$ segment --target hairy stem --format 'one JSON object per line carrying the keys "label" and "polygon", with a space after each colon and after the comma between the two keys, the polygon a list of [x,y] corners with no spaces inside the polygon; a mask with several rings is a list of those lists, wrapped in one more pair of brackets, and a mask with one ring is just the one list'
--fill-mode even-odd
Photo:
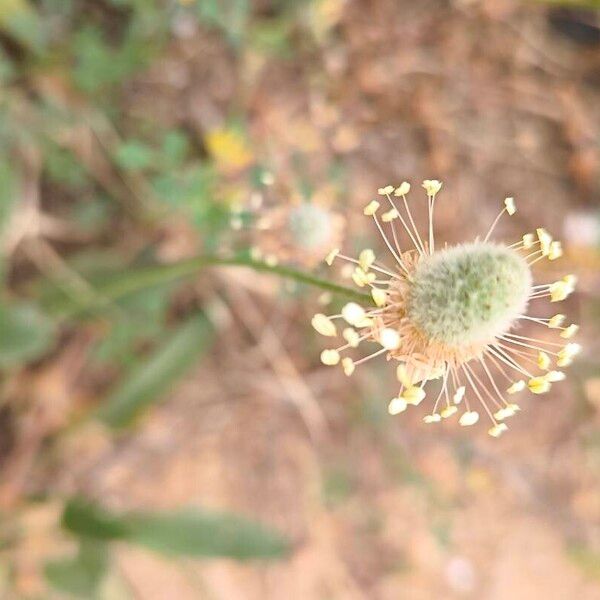
{"label": "hairy stem", "polygon": [[[329,281],[290,267],[281,265],[269,265],[261,261],[257,261],[245,256],[226,258],[208,255],[196,257],[171,264],[150,266],[126,270],[101,282],[96,283],[93,287],[98,297],[97,305],[105,305],[128,295],[154,286],[164,284],[191,276],[208,267],[246,267],[255,271],[267,273],[311,286],[358,301],[373,303],[370,295]],[[53,302],[48,307],[50,311],[70,315],[98,306],[91,307],[83,303],[74,304],[63,299],[59,302]]]}

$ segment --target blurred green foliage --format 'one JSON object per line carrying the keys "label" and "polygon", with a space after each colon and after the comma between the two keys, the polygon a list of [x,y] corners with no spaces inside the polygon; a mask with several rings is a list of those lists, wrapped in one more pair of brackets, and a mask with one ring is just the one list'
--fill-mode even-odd
{"label": "blurred green foliage", "polygon": [[[130,102],[129,92],[176,40],[191,29],[196,36],[215,37],[227,52],[274,56],[284,60],[293,54],[298,11],[310,1],[275,0],[267,11],[254,9],[250,0],[199,0],[191,1],[135,0],[0,0],[0,234],[0,377],[6,379],[13,373],[36,373],[79,334],[90,340],[85,369],[108,376],[106,385],[96,390],[92,406],[74,407],[78,417],[98,419],[110,429],[128,427],[165,396],[213,344],[213,327],[199,302],[180,303],[181,280],[196,273],[204,264],[183,261],[161,264],[162,239],[182,235],[175,228],[181,223],[190,228],[198,253],[211,254],[229,245],[231,208],[262,170],[246,130],[243,110],[237,101],[224,109],[222,122],[203,132],[178,119],[157,122]],[[78,538],[78,550],[74,555],[47,563],[46,578],[55,589],[74,597],[94,598],[111,565],[111,542],[121,540],[172,555],[276,558],[284,555],[288,544],[272,531],[234,515],[187,511],[173,513],[117,515],[75,499],[66,505],[62,526]],[[231,244],[231,250],[246,260],[249,251]],[[67,414],[65,422],[78,424],[79,419]]]}
{"label": "blurred green foliage", "polygon": [[101,408],[99,414],[101,419],[112,427],[125,427],[146,407],[158,398],[193,365],[208,346],[212,329],[210,324],[204,315],[198,315],[185,322],[158,347],[157,351],[128,373],[110,394]]}
{"label": "blurred green foliage", "polygon": [[0,368],[6,368],[17,367],[23,363],[35,360],[49,348],[54,338],[55,324],[51,319],[38,310],[35,305],[22,303],[17,304],[5,302],[0,305]]}
{"label": "blurred green foliage", "polygon": [[91,538],[84,537],[80,539],[78,552],[75,557],[52,561],[46,565],[46,576],[50,584],[56,589],[76,597],[85,598],[93,598],[107,572],[109,564],[109,550],[106,543]]}
{"label": "blurred green foliage", "polygon": [[46,579],[56,589],[78,598],[99,598],[100,587],[110,568],[111,542],[122,542],[139,545],[170,557],[226,557],[241,560],[282,558],[289,550],[289,544],[282,536],[267,527],[234,514],[203,511],[189,508],[167,513],[138,512],[114,513],[82,499],[76,498],[67,502],[62,517],[62,523],[64,530],[75,536],[78,542],[78,550],[75,556],[51,561],[46,565]]}
{"label": "blurred green foliage", "polygon": [[282,557],[289,551],[289,545],[281,535],[262,525],[234,514],[196,510],[191,508],[168,512],[145,512],[113,513],[97,505],[81,499],[73,499],[66,504],[62,518],[63,527],[81,540],[80,551],[74,562],[82,563],[86,550],[92,552],[94,560],[89,561],[97,568],[104,553],[102,542],[121,541],[141,545],[158,552],[172,556],[227,557],[239,559],[269,559]]}
{"label": "blurred green foliage", "polygon": [[74,500],[67,504],[63,517],[63,528],[79,536],[106,541],[124,541],[141,545],[162,553],[173,555],[215,557],[227,557],[239,559],[276,558],[283,556],[288,550],[288,544],[280,535],[263,526],[233,514],[202,511],[188,509],[165,513],[140,512],[116,515],[84,501]]}

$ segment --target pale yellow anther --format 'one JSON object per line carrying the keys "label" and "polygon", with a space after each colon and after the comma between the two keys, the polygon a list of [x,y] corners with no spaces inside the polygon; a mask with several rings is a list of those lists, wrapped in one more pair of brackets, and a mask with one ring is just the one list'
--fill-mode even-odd
{"label": "pale yellow anther", "polygon": [[507,393],[512,394],[518,393],[519,392],[525,389],[526,385],[524,380],[519,380],[515,382],[507,389]]}
{"label": "pale yellow anther", "polygon": [[347,357],[346,357],[341,360],[342,364],[343,370],[346,376],[351,376],[355,369],[355,365],[354,362],[351,358]]}
{"label": "pale yellow anther", "polygon": [[580,345],[576,343],[568,343],[565,347],[560,350],[558,354],[557,366],[561,367],[568,366],[572,363],[573,357],[580,353],[581,349]]}
{"label": "pale yellow anther", "polygon": [[559,382],[565,380],[566,378],[565,372],[554,370],[553,371],[549,371],[544,377],[551,383]]}
{"label": "pale yellow anther", "polygon": [[550,318],[550,319],[548,323],[548,327],[553,329],[558,328],[560,328],[566,318],[564,314],[557,314]]}
{"label": "pale yellow anther", "polygon": [[391,400],[388,406],[388,411],[390,415],[395,415],[405,411],[407,407],[407,402],[402,398],[395,397]]}
{"label": "pale yellow anther", "polygon": [[377,211],[380,205],[378,201],[374,200],[373,200],[365,207],[363,213],[367,216],[373,216]]}
{"label": "pale yellow anther", "polygon": [[571,324],[560,333],[560,337],[565,339],[569,339],[573,337],[578,331],[579,330],[579,326],[575,324]]}
{"label": "pale yellow anther", "polygon": [[381,307],[385,306],[387,299],[387,295],[386,291],[379,288],[373,287],[371,290],[371,295],[377,307]]}
{"label": "pale yellow anther", "polygon": [[536,231],[538,239],[539,240],[541,249],[544,256],[548,255],[550,250],[550,246],[553,240],[552,236],[543,228],[537,228]]}
{"label": "pale yellow anther", "polygon": [[423,180],[422,186],[426,191],[428,196],[433,197],[438,193],[442,186],[441,182],[437,180]]}
{"label": "pale yellow anther", "polygon": [[351,325],[355,325],[362,320],[365,316],[365,312],[363,308],[358,304],[353,302],[348,302],[342,309],[342,316],[346,322]]}
{"label": "pale yellow anther", "polygon": [[340,360],[340,356],[338,351],[333,349],[322,350],[321,357],[321,362],[326,365],[329,366],[337,365]]}
{"label": "pale yellow anther", "polygon": [[576,285],[577,281],[577,277],[576,276],[572,274],[568,274],[562,278],[562,282],[563,281],[572,288],[574,289]]}
{"label": "pale yellow anther", "polygon": [[455,406],[446,406],[440,413],[442,417],[442,418],[446,419],[455,414],[458,410],[459,409]]}
{"label": "pale yellow anther", "polygon": [[416,386],[408,386],[402,393],[400,397],[405,400],[408,404],[417,405],[424,399],[426,395],[425,391],[421,388]]}
{"label": "pale yellow anther", "polygon": [[508,410],[509,409],[512,410],[513,414],[520,411],[521,409],[519,405],[515,403],[511,403],[507,405]]}
{"label": "pale yellow anther", "polygon": [[551,383],[543,376],[531,378],[528,382],[528,387],[530,391],[536,394],[542,394],[550,391]]}
{"label": "pale yellow anther", "polygon": [[464,397],[466,390],[465,386],[462,386],[458,387],[453,397],[453,401],[455,405],[456,405],[460,404]]}
{"label": "pale yellow anther", "polygon": [[460,416],[459,423],[462,426],[471,426],[477,423],[479,419],[479,413],[476,411],[467,411]]}
{"label": "pale yellow anther", "polygon": [[378,194],[381,195],[388,195],[394,192],[394,186],[390,185],[386,186],[378,189]]}
{"label": "pale yellow anther", "polygon": [[504,201],[505,206],[507,213],[511,216],[515,214],[516,210],[516,204],[515,206],[514,198],[510,197],[506,197]]}
{"label": "pale yellow anther", "polygon": [[392,209],[382,214],[382,221],[385,222],[390,222],[399,217],[399,215],[398,211],[394,208],[392,208]]}
{"label": "pale yellow anther", "polygon": [[523,243],[523,247],[526,249],[530,249],[534,244],[535,240],[535,236],[531,233],[526,233],[528,234],[523,235],[522,239]]}
{"label": "pale yellow anther", "polygon": [[515,414],[514,410],[513,410],[507,406],[502,408],[495,412],[493,416],[496,420],[501,421],[514,415]]}
{"label": "pale yellow anther", "polygon": [[538,354],[537,363],[539,368],[543,370],[548,370],[551,364],[551,360],[548,354],[542,351],[541,350]]}
{"label": "pale yellow anther", "polygon": [[354,323],[354,326],[358,328],[366,328],[373,327],[374,325],[374,321],[371,317],[364,316],[363,318]]}
{"label": "pale yellow anther", "polygon": [[430,424],[431,423],[436,423],[441,421],[441,415],[436,413],[432,413],[434,414],[425,415],[423,418],[424,423]]}
{"label": "pale yellow anther", "polygon": [[364,287],[369,284],[373,282],[376,278],[375,273],[370,272],[366,272],[358,265],[354,270],[352,274],[352,278],[355,284],[359,287]]}
{"label": "pale yellow anther", "polygon": [[409,193],[409,192],[411,188],[410,184],[405,181],[401,183],[401,184],[394,192],[395,197],[396,196],[403,196]]}
{"label": "pale yellow anther", "polygon": [[332,337],[337,335],[337,330],[335,325],[325,314],[318,313],[313,316],[311,323],[314,329],[319,333],[325,336]]}
{"label": "pale yellow anther", "polygon": [[581,344],[576,343],[572,342],[566,345],[563,350],[569,355],[574,356],[580,353],[582,348]]}
{"label": "pale yellow anther", "polygon": [[508,429],[507,425],[504,423],[498,423],[492,427],[488,430],[488,434],[493,437],[499,437],[502,433]]}
{"label": "pale yellow anther", "polygon": [[358,333],[352,328],[348,327],[343,330],[342,335],[348,344],[352,347],[358,347],[360,341],[360,337]]}
{"label": "pale yellow anther", "polygon": [[325,259],[325,262],[330,266],[332,265],[335,259],[338,255],[340,251],[338,248],[334,248],[336,249],[331,250]]}
{"label": "pale yellow anther", "polygon": [[399,382],[406,387],[411,387],[412,383],[407,371],[405,364],[401,363],[396,370],[396,375]]}
{"label": "pale yellow anther", "polygon": [[561,301],[567,298],[573,291],[573,287],[567,283],[563,280],[559,280],[551,284],[549,288],[550,293],[551,297],[551,302],[556,302]]}
{"label": "pale yellow anther", "polygon": [[360,268],[366,273],[375,261],[375,255],[372,249],[365,249],[360,252],[358,260]]}
{"label": "pale yellow anther", "polygon": [[562,367],[561,368],[569,366],[573,363],[573,357],[571,356],[565,355],[561,355],[560,352],[556,363],[558,367]]}
{"label": "pale yellow anther", "polygon": [[555,260],[561,257],[563,253],[561,242],[557,241],[553,241],[550,245],[548,256],[548,260]]}
{"label": "pale yellow anther", "polygon": [[379,341],[382,346],[387,350],[396,350],[400,345],[401,339],[399,333],[395,329],[389,328],[383,328],[379,333]]}
{"label": "pale yellow anther", "polygon": [[363,287],[367,285],[366,278],[366,274],[358,266],[352,273],[351,277],[355,284],[359,287]]}

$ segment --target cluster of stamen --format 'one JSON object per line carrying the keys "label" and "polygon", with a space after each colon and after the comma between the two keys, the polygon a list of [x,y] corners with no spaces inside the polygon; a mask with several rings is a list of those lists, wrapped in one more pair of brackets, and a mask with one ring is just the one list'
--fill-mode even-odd
{"label": "cluster of stamen", "polygon": [[[399,393],[389,402],[388,409],[392,415],[402,413],[411,405],[419,405],[426,397],[426,383],[437,380],[432,409],[423,419],[425,423],[436,423],[457,414],[460,425],[471,426],[479,421],[481,409],[490,420],[489,434],[498,438],[507,428],[505,420],[520,410],[519,405],[505,399],[527,388],[536,395],[546,393],[553,384],[566,378],[564,372],[558,369],[568,366],[581,349],[577,343],[533,338],[511,332],[518,321],[526,321],[559,332],[559,337],[566,341],[574,336],[578,328],[575,324],[565,325],[562,313],[546,319],[523,314],[510,315],[510,322],[489,336],[456,344],[425,335],[412,319],[408,302],[418,267],[435,254],[433,219],[435,199],[442,186],[438,180],[426,180],[423,184],[427,194],[428,208],[428,236],[421,238],[410,210],[407,196],[411,185],[406,181],[398,187],[386,186],[378,190],[379,198],[368,203],[364,210],[365,215],[371,217],[395,263],[393,269],[377,261],[373,249],[364,249],[356,259],[344,255],[336,248],[325,259],[330,266],[337,258],[352,264],[351,278],[357,286],[370,292],[371,301],[366,308],[353,301],[345,305],[339,314],[329,315],[318,313],[312,319],[313,328],[326,337],[342,336],[344,344],[323,350],[320,360],[326,365],[341,365],[345,374],[351,375],[359,365],[382,355],[397,362],[396,376],[400,384]],[[573,292],[576,281],[572,274],[552,283],[531,286],[529,267],[542,259],[557,260],[562,254],[562,246],[545,229],[539,228],[514,244],[501,247],[517,254],[524,263],[528,278],[524,306],[538,299],[549,298],[551,303],[563,300]],[[499,248],[488,241],[502,214],[512,215],[517,211],[513,198],[506,198],[502,209],[482,242],[475,244]],[[354,359],[349,355],[363,342],[375,344],[375,350],[362,358]],[[414,247],[406,251],[401,250],[399,223]],[[507,380],[505,386],[497,382],[498,377]]]}

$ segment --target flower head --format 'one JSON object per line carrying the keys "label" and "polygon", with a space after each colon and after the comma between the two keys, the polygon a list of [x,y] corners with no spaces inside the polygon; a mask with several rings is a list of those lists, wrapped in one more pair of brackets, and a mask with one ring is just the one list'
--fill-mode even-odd
{"label": "flower head", "polygon": [[[268,180],[261,192],[254,192],[248,211],[254,222],[252,246],[254,257],[263,259],[270,264],[293,260],[311,268],[331,254],[331,248],[341,243],[346,220],[331,208],[331,199],[336,193],[328,187],[316,192],[308,201],[275,184],[272,180]],[[242,221],[239,216],[234,216],[231,224],[240,229]],[[290,199],[282,202],[281,198]]]}
{"label": "flower head", "polygon": [[[442,185],[438,180],[427,180],[423,184],[428,196],[429,230],[425,240],[421,237],[411,214],[406,196],[411,186],[405,182],[397,189],[389,185],[378,190],[381,201],[370,201],[363,213],[371,217],[395,263],[393,267],[384,266],[370,249],[363,250],[357,260],[336,251],[328,256],[328,264],[339,258],[356,264],[353,279],[360,288],[369,288],[372,301],[362,306],[355,302],[347,303],[339,314],[328,317],[319,313],[313,320],[314,328],[325,336],[334,336],[338,319],[350,326],[343,331],[345,343],[322,354],[324,364],[338,364],[342,352],[351,352],[364,342],[375,345],[375,351],[361,358],[344,357],[341,361],[345,373],[350,376],[358,366],[378,356],[397,362],[397,377],[401,388],[387,408],[392,415],[425,401],[428,387],[436,388],[431,410],[423,419],[425,423],[437,423],[459,413],[459,424],[466,427],[475,425],[483,414],[491,423],[487,433],[498,438],[507,428],[505,420],[519,412],[519,405],[507,401],[506,396],[528,389],[535,394],[545,394],[553,384],[564,379],[564,373],[552,368],[567,366],[581,349],[578,344],[536,338],[514,333],[514,325],[524,321],[559,332],[557,337],[569,339],[578,331],[574,324],[563,327],[564,315],[547,318],[527,315],[528,305],[544,298],[559,302],[574,290],[575,276],[567,276],[557,282],[533,285],[531,265],[545,258],[553,260],[561,254],[560,244],[541,228],[511,246],[488,241],[502,213],[515,214],[516,206],[513,198],[506,198],[503,208],[483,240],[434,251],[433,202]],[[415,247],[404,251],[399,242],[398,222]],[[380,210],[384,199],[389,205],[389,211]]]}

